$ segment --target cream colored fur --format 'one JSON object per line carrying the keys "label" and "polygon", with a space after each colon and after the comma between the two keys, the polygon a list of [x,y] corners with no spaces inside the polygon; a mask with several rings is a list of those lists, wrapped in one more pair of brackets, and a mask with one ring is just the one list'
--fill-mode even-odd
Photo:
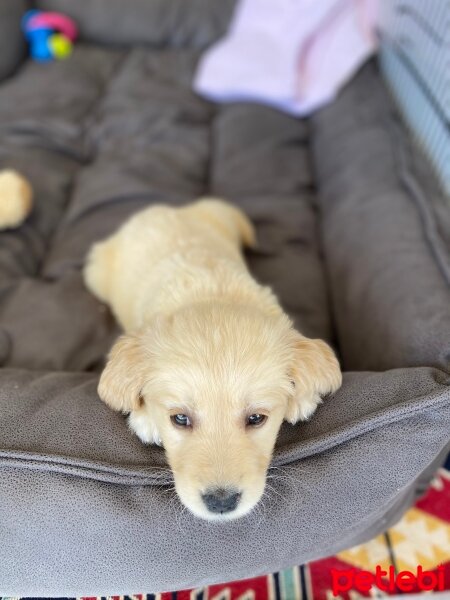
{"label": "cream colored fur", "polygon": [[26,219],[30,212],[32,207],[32,189],[28,181],[15,171],[11,170],[4,170],[0,172],[0,230],[5,229],[18,227]]}
{"label": "cream colored fur", "polygon": [[[179,497],[194,514],[207,519],[236,518],[249,512],[261,498],[265,487],[265,479],[279,428],[283,420],[295,423],[312,415],[323,396],[338,389],[341,383],[341,373],[335,355],[325,342],[305,338],[295,330],[271,290],[258,284],[249,274],[240,247],[255,245],[255,234],[251,223],[241,211],[221,200],[204,199],[183,207],[153,206],[134,215],[111,237],[94,245],[89,255],[84,274],[87,286],[98,298],[107,303],[126,332],[113,347],[99,384],[99,396],[112,408],[129,414],[129,424],[144,443],[163,443]],[[218,487],[239,490],[241,498],[235,511],[221,515],[209,512],[201,499],[203,493]],[[170,417],[176,414],[188,415],[192,426],[183,428],[173,424]],[[260,413],[268,418],[258,427],[248,426],[247,417]]]}

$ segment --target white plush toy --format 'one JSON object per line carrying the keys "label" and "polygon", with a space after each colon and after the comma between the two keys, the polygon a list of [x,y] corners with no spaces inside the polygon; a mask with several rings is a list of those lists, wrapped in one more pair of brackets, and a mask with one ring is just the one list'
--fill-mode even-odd
{"label": "white plush toy", "polygon": [[4,170],[0,172],[0,230],[18,227],[21,225],[30,213],[32,208],[32,188],[27,180],[14,170]]}

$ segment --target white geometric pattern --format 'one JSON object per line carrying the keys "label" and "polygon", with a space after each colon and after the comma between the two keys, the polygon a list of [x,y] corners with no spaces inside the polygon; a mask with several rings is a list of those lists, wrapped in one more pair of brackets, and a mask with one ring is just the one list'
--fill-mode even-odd
{"label": "white geometric pattern", "polygon": [[370,571],[375,570],[376,566],[380,565],[384,570],[388,569],[391,563],[390,558],[389,549],[383,536],[379,536],[364,544],[353,547],[338,554],[339,558],[351,564]]}
{"label": "white geometric pattern", "polygon": [[419,564],[425,569],[432,569],[447,561],[450,555],[450,525],[431,515],[417,509],[411,509],[400,522],[390,530],[391,539],[395,549],[395,554],[399,569],[415,570]]}

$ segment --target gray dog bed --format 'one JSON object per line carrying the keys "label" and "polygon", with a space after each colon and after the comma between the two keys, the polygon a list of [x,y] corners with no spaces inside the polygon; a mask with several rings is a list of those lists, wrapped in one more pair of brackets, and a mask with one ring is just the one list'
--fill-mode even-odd
{"label": "gray dog bed", "polygon": [[[36,193],[36,210],[21,228],[0,235],[0,594],[15,596],[90,596],[180,589],[265,573],[334,553],[376,535],[397,520],[425,486],[448,449],[450,434],[450,395],[449,391],[450,313],[448,225],[444,221],[444,200],[424,159],[410,141],[393,108],[374,63],[367,64],[334,103],[308,120],[297,120],[269,108],[251,104],[212,105],[195,96],[189,86],[202,49],[225,32],[233,2],[202,0],[40,0],[39,8],[62,10],[79,21],[82,37],[69,61],[40,65],[25,59],[18,23],[23,7],[21,0],[1,0],[0,21],[0,167],[17,168],[31,180]],[[342,389],[323,403],[310,423],[282,427],[275,453],[272,488],[257,511],[235,522],[211,525],[188,514],[170,494],[162,449],[144,446],[127,429],[124,418],[108,409],[97,397],[96,386],[104,357],[119,331],[109,312],[84,289],[80,273],[85,255],[92,242],[110,233],[132,213],[156,201],[179,205],[208,192],[238,203],[255,222],[260,247],[247,255],[254,277],[272,287],[304,335],[326,339],[337,349],[345,372]]]}

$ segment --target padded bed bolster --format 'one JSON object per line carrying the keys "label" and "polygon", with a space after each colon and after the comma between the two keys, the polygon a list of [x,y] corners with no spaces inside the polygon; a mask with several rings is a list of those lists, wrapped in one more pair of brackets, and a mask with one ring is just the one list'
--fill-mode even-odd
{"label": "padded bed bolster", "polygon": [[37,7],[42,10],[59,11],[71,16],[79,26],[81,39],[91,42],[129,46],[133,44],[172,47],[190,47],[203,48],[225,34],[235,4],[235,0],[166,0],[126,0],[126,9],[122,0],[93,0],[77,2],[70,0],[36,0]]}
{"label": "padded bed bolster", "polygon": [[26,0],[2,0],[0,3],[0,38],[1,42],[0,63],[0,81],[5,78],[11,75],[19,65],[25,55],[25,41],[20,28],[20,22],[22,15],[25,10],[27,5]]}
{"label": "padded bed bolster", "polygon": [[[0,593],[9,595],[64,596],[121,594],[134,590],[180,589],[228,579],[254,575],[333,553],[379,532],[397,519],[413,496],[417,481],[448,445],[450,399],[447,376],[436,369],[418,368],[376,373],[346,373],[342,389],[319,408],[316,418],[309,423],[283,429],[273,463],[282,468],[272,472],[278,494],[272,495],[269,489],[262,506],[247,517],[230,524],[212,526],[183,511],[164,483],[170,483],[161,449],[143,446],[128,432],[124,418],[107,409],[95,395],[96,376],[72,373],[36,373],[4,369],[1,376],[0,501],[2,512],[0,523]],[[190,569],[185,568],[188,547]]]}
{"label": "padded bed bolster", "polygon": [[[163,450],[156,446],[145,446],[128,430],[125,417],[112,411],[99,400],[96,392],[97,374],[52,372],[46,373],[4,368],[0,372],[0,413],[3,417],[0,432],[0,465],[20,468],[65,473],[114,483],[152,485],[173,480],[169,474],[161,475],[161,468],[166,466]],[[440,370],[424,367],[388,371],[384,373],[345,372],[343,387],[331,397],[326,398],[312,421],[292,426],[284,423],[276,448],[273,464],[286,464],[315,455],[363,434],[432,410],[438,411],[450,404],[450,376]]]}
{"label": "padded bed bolster", "polygon": [[[273,478],[278,493],[274,497],[269,490],[262,506],[247,517],[231,524],[211,526],[185,512],[164,484],[171,484],[161,448],[143,446],[127,429],[124,417],[109,410],[96,396],[97,375],[72,373],[41,373],[3,368],[0,384],[0,449],[0,503],[3,509],[0,524],[0,593],[9,595],[66,596],[127,593],[130,589],[150,590],[180,589],[228,579],[254,575],[333,553],[379,532],[400,516],[413,494],[419,477],[448,445],[450,414],[449,377],[440,370],[425,368],[391,370],[385,373],[345,373],[343,386],[332,398],[326,399],[311,423],[283,427],[275,453]],[[190,570],[184,569],[187,547],[190,553]],[[58,570],[52,566],[58,554]]]}
{"label": "padded bed bolster", "polygon": [[[245,578],[296,564],[299,559],[333,555],[344,548],[367,541],[394,523],[415,498],[415,488],[406,483],[413,476],[423,488],[444,458],[438,447],[428,447],[438,458],[421,466],[420,472],[409,468],[408,457],[403,451],[414,452],[413,444],[402,446],[399,458],[404,468],[397,479],[399,490],[378,507],[368,502],[374,471],[364,471],[365,463],[356,466],[356,472],[363,471],[366,493],[359,502],[350,476],[352,467],[339,452],[329,457],[326,453],[318,466],[315,489],[320,501],[312,502],[307,488],[294,483],[283,485],[283,495],[290,508],[287,512],[283,501],[278,510],[264,512],[270,519],[263,524],[261,512],[251,520],[222,526],[186,521],[184,517],[166,510],[171,498],[164,489],[156,489],[150,498],[137,486],[115,486],[87,479],[78,480],[57,474],[20,472],[13,468],[0,470],[0,489],[8,488],[8,494],[2,502],[2,512],[7,518],[0,523],[3,544],[0,550],[1,593],[10,592],[20,597],[32,593],[39,597],[58,597],[59,593],[67,597],[130,594],[129,589],[154,590],[183,589],[222,582],[232,578]],[[328,463],[342,474],[331,495],[320,484],[320,477]],[[335,501],[347,502],[348,507],[346,523],[334,510]],[[312,474],[316,465],[305,461],[302,470]],[[378,441],[369,440],[364,448],[371,453]],[[312,525],[319,518],[325,517],[316,532]],[[406,441],[408,429],[402,431],[401,441]],[[399,432],[387,430],[388,435],[394,436]],[[372,494],[373,499],[380,500],[378,494]]]}
{"label": "padded bed bolster", "polygon": [[439,193],[435,185],[426,185],[433,177],[425,173],[431,169],[423,160],[421,176],[413,166],[420,154],[401,125],[385,88],[380,81],[375,63],[371,62],[363,68],[355,80],[343,92],[335,102],[312,117],[314,158],[319,188],[319,199],[323,241],[337,331],[344,368],[350,370],[381,370],[407,366],[432,365],[448,370],[450,366],[450,256],[439,230],[433,206],[443,203],[432,197]]}

